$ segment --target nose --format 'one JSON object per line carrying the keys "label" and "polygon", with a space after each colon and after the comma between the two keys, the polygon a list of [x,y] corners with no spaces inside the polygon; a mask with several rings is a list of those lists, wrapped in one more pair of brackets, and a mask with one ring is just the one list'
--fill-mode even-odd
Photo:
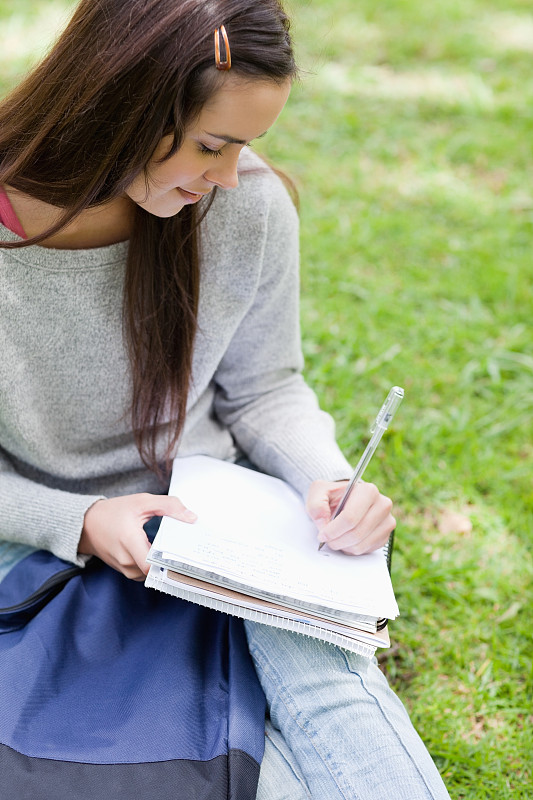
{"label": "nose", "polygon": [[204,173],[204,177],[211,183],[223,189],[232,189],[237,188],[239,182],[238,173],[238,157],[228,153],[219,158],[217,163],[211,165],[209,169]]}

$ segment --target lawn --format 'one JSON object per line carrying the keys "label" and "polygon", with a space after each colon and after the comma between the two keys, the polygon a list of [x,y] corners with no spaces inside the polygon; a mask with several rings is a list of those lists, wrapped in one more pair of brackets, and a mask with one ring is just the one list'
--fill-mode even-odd
{"label": "lawn", "polygon": [[[302,75],[278,124],[257,146],[295,179],[300,192],[302,240],[302,323],[308,378],[337,422],[339,441],[354,462],[368,437],[368,428],[390,385],[404,386],[406,399],[365,475],[396,500],[397,531],[392,575],[402,616],[391,625],[392,649],[382,655],[382,666],[409,709],[454,798],[503,800],[533,798],[532,606],[533,460],[533,289],[531,248],[533,241],[533,9],[527,0],[290,0]],[[52,0],[19,0],[14,13],[0,0],[3,46],[0,69],[3,90],[40,54],[71,3]]]}

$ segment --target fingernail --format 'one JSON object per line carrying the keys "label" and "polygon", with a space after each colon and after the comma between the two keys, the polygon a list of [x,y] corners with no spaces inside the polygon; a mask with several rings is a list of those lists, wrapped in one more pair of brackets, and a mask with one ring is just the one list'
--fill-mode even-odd
{"label": "fingernail", "polygon": [[183,520],[187,522],[192,522],[196,521],[197,517],[197,515],[193,512],[189,510],[185,510],[183,514]]}

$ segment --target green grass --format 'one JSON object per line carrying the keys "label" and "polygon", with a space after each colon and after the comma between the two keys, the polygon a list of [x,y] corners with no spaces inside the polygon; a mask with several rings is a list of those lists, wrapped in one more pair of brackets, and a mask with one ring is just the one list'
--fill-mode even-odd
{"label": "green grass", "polygon": [[[357,0],[291,0],[294,28],[303,74],[279,123],[257,147],[296,179],[301,193],[302,257],[302,321],[308,378],[337,422],[340,442],[351,459],[357,459],[376,409],[391,384],[403,385],[407,396],[366,475],[396,500],[398,527],[392,574],[402,615],[391,627],[393,646],[381,664],[401,696],[443,774],[453,798],[512,800],[533,797],[532,607],[533,459],[533,338],[532,334],[533,142],[533,13],[529,0]],[[12,31],[9,53],[0,56],[4,90],[45,45],[42,20],[60,17],[68,2],[19,2],[15,15],[0,1],[2,28]]]}

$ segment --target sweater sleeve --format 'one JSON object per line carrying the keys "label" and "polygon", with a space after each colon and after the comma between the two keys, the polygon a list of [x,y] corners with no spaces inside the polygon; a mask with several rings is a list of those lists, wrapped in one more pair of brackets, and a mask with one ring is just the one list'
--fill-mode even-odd
{"label": "sweater sleeve", "polygon": [[48,550],[60,558],[83,566],[88,558],[77,553],[85,512],[100,496],[79,495],[48,487],[20,475],[5,452],[0,449],[0,539],[29,545],[36,548]]}
{"label": "sweater sleeve", "polygon": [[216,414],[229,428],[240,449],[262,470],[286,480],[305,496],[312,481],[320,478],[334,480],[350,477],[351,467],[336,444],[333,419],[320,409],[316,396],[302,377],[303,356],[301,350],[299,316],[299,250],[297,213],[286,191],[276,178],[264,223],[261,274],[254,301],[235,334],[215,376],[218,388],[215,403]]}

